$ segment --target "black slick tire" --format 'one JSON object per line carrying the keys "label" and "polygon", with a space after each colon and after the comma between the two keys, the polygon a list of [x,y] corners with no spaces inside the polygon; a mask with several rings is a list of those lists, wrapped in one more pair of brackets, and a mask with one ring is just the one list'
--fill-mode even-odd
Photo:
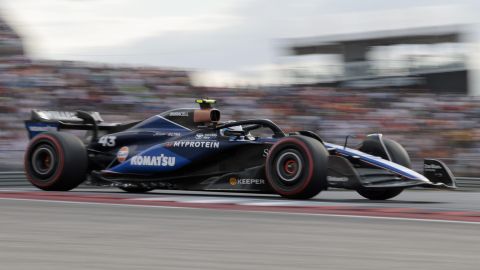
{"label": "black slick tire", "polygon": [[322,143],[315,139],[303,136],[290,136],[280,140],[272,146],[267,156],[265,169],[268,182],[274,191],[285,198],[294,199],[308,199],[313,197],[323,190],[327,188],[328,152]]}
{"label": "black slick tire", "polygon": [[[411,161],[409,156],[406,150],[397,142],[393,140],[385,138],[381,138],[387,150],[389,155],[392,160],[391,161],[408,168],[411,168]],[[399,195],[403,190],[403,188],[368,188],[360,187],[357,191],[362,197],[372,200],[385,200],[390,199]],[[379,156],[388,160],[388,156],[384,152],[382,145],[376,140],[367,140],[362,143],[362,147],[358,150],[372,155]]]}
{"label": "black slick tire", "polygon": [[86,179],[88,167],[88,161],[87,152],[83,143],[80,139],[72,134],[60,132],[46,132],[38,135],[33,138],[27,147],[24,158],[24,167],[26,175],[31,184],[43,190],[52,191],[67,191],[76,187]]}

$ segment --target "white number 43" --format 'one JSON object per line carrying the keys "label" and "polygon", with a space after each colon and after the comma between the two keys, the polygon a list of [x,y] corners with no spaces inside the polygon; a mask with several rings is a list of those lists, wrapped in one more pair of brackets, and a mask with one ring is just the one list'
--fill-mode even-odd
{"label": "white number 43", "polygon": [[116,136],[102,136],[98,141],[98,143],[105,147],[107,146],[110,147],[116,146],[115,145]]}

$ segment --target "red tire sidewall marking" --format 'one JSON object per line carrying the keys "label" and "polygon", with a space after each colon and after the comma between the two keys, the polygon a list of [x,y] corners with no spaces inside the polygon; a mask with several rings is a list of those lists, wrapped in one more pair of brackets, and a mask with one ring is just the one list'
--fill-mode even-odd
{"label": "red tire sidewall marking", "polygon": [[31,168],[30,159],[31,157],[29,151],[25,154],[24,159],[24,168],[27,176],[30,181],[41,187],[48,187],[54,184],[58,179],[63,170],[64,166],[64,156],[63,149],[59,141],[55,137],[48,135],[44,134],[40,134],[35,137],[30,143],[27,149],[30,150],[30,146],[36,144],[40,140],[44,139],[53,144],[57,151],[58,159],[58,166],[54,175],[50,177],[52,179],[44,183],[43,181],[34,179],[30,172]]}
{"label": "red tire sidewall marking", "polygon": [[[305,182],[300,186],[290,191],[286,191],[278,189],[275,185],[270,184],[274,190],[278,193],[282,195],[293,195],[302,191],[307,187],[312,180],[313,172],[313,168],[314,164],[312,155],[310,151],[305,143],[297,139],[293,138],[288,138],[281,141],[272,147],[269,152],[267,159],[269,161],[270,156],[275,150],[279,145],[282,145],[287,142],[291,142],[298,147],[302,148],[303,152],[306,154],[308,163],[309,163],[308,170],[308,176]],[[270,171],[270,162],[266,162],[266,168],[267,180],[273,179]]]}

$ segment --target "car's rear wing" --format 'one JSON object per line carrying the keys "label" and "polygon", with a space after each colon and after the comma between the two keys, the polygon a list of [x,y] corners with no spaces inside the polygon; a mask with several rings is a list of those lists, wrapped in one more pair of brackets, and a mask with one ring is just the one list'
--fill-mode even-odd
{"label": "car's rear wing", "polygon": [[136,124],[138,122],[126,123],[128,124],[109,123],[105,123],[99,112],[74,111],[54,111],[32,110],[30,120],[25,121],[26,128],[29,134],[30,139],[42,132],[65,130],[88,130],[92,131],[92,140],[96,139],[99,131],[116,132],[130,127]]}
{"label": "car's rear wing", "polygon": [[51,111],[35,110],[31,110],[31,121],[46,122],[68,123],[73,124],[80,124],[85,122],[85,119],[78,115],[79,113],[86,113],[92,117],[95,122],[100,123],[104,121],[98,112],[69,111]]}

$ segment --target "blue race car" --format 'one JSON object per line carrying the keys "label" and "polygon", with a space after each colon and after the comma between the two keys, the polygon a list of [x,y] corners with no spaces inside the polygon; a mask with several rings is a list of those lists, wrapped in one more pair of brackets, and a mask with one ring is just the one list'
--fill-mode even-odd
{"label": "blue race car", "polygon": [[[424,176],[412,170],[409,155],[399,143],[376,134],[371,135],[356,149],[325,142],[312,131],[299,131],[286,134],[270,120],[260,119],[220,122],[220,110],[213,108],[215,100],[199,99],[200,108],[173,109],[138,122],[116,124],[103,122],[99,113],[81,111],[71,112],[34,110],[26,125],[31,140],[27,149],[24,162],[26,175],[31,183],[40,189],[52,191],[65,191],[73,189],[86,180],[93,184],[114,186],[129,192],[146,192],[156,189],[197,190],[206,191],[270,193],[293,199],[308,199],[331,187],[355,190],[364,197],[374,200],[383,200],[395,197],[406,188],[414,187],[455,188],[455,180],[449,169],[441,161],[430,159],[424,161]],[[63,130],[82,130],[86,133],[81,138]]]}

